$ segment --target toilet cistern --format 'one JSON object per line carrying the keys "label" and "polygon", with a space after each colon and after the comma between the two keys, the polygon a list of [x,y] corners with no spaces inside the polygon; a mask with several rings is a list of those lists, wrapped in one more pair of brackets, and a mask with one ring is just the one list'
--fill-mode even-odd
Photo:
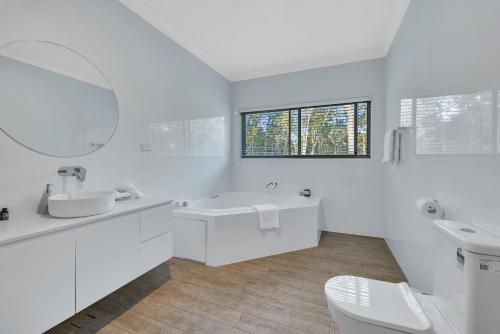
{"label": "toilet cistern", "polygon": [[84,182],[86,178],[86,170],[84,167],[78,166],[70,166],[68,167],[60,167],[58,170],[58,175],[63,177],[68,176],[75,176],[79,182]]}

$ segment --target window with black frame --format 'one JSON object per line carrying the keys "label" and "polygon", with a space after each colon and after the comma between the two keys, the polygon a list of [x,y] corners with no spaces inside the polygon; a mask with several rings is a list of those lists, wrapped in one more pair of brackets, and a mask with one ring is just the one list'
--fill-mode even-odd
{"label": "window with black frame", "polygon": [[245,112],[241,114],[242,137],[242,146],[241,157],[246,158],[370,158],[370,101],[326,105],[265,111]]}

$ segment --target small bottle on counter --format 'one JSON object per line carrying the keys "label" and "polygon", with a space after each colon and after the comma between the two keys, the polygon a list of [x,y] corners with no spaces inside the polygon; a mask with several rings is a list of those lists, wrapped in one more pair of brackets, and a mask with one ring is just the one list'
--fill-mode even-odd
{"label": "small bottle on counter", "polygon": [[311,190],[307,188],[305,189],[304,190],[299,192],[299,196],[307,197],[311,197]]}
{"label": "small bottle on counter", "polygon": [[0,221],[5,221],[9,220],[9,213],[8,208],[3,208],[1,212],[0,213]]}

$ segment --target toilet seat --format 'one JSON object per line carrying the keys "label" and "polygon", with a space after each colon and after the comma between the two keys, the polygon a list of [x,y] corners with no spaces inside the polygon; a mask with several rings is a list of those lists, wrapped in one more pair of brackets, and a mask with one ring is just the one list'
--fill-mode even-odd
{"label": "toilet seat", "polygon": [[367,323],[407,333],[429,334],[433,333],[431,324],[409,287],[406,283],[393,283],[378,281],[360,277],[350,276],[338,276],[329,280],[325,285],[325,292],[329,306],[349,317]]}

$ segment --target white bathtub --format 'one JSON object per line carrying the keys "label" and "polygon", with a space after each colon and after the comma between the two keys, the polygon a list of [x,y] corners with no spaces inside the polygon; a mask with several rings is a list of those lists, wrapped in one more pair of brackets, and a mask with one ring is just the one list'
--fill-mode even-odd
{"label": "white bathtub", "polygon": [[[175,209],[174,256],[200,261],[212,266],[217,266],[306,248],[317,247],[319,238],[319,212],[320,198],[306,198],[298,196],[264,193],[240,192],[226,192],[215,197],[194,201],[187,207]],[[258,204],[269,204],[276,204],[280,211],[280,229],[265,231],[260,230],[258,214],[252,206]]]}

